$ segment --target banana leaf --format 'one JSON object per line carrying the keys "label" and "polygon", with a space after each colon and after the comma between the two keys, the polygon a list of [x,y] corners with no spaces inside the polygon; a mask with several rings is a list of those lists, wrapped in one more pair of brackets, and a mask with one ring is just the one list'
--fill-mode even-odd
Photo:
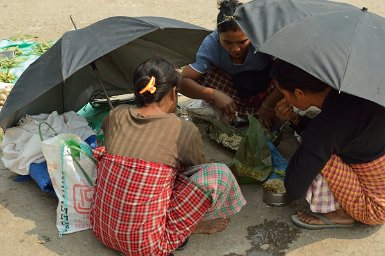
{"label": "banana leaf", "polygon": [[271,152],[268,145],[268,139],[264,128],[260,124],[258,120],[254,116],[249,116],[249,126],[245,135],[242,139],[234,157],[233,162],[236,171],[239,176],[247,176],[262,182],[267,179],[273,169],[272,163]]}

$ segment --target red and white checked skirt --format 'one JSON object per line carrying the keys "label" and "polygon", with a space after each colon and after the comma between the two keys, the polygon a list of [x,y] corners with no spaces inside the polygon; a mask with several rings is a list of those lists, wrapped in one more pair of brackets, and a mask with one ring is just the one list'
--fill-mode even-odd
{"label": "red and white checked skirt", "polygon": [[103,146],[95,150],[94,155],[97,160],[97,167],[98,171],[93,203],[91,209],[91,222],[95,235],[106,245],[127,255],[167,255],[178,247],[191,234],[200,219],[224,217],[237,213],[246,203],[235,179],[230,170],[224,164],[207,164],[189,168],[182,173],[166,165],[125,157],[107,154]]}
{"label": "red and white checked skirt", "polygon": [[176,176],[176,170],[166,165],[125,157],[107,154],[104,148],[99,148],[94,151],[94,156],[97,160],[97,180],[95,185],[94,198],[91,210],[91,222],[94,233],[104,244],[127,255],[167,255],[178,247],[190,234],[198,222],[209,208],[211,204],[210,199],[200,190],[181,176]]}

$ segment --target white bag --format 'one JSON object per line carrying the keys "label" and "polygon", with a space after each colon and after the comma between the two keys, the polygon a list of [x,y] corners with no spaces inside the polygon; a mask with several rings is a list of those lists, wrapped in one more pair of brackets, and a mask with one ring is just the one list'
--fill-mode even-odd
{"label": "white bag", "polygon": [[59,201],[57,209],[57,218],[56,225],[60,235],[67,234],[91,228],[90,219],[90,208],[94,190],[94,184],[96,177],[96,170],[95,161],[92,156],[92,148],[82,140],[79,136],[73,134],[63,133],[41,142],[42,150],[47,162],[48,172],[50,176],[52,184]]}
{"label": "white bag", "polygon": [[187,112],[198,117],[206,120],[217,119],[219,120],[222,116],[222,112],[214,106],[213,105],[203,100],[193,100],[193,101],[189,103],[186,107]]}

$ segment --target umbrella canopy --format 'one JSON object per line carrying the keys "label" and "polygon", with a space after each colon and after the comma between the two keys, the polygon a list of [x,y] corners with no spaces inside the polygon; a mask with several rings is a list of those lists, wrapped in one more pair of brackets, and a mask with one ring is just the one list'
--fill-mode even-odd
{"label": "umbrella canopy", "polygon": [[82,29],[67,32],[45,53],[25,70],[16,83],[0,113],[0,125],[4,129],[13,125],[26,114],[50,113],[55,110],[61,113],[72,110],[77,111],[88,102],[91,95],[96,91],[102,89],[90,64],[94,61],[99,71],[104,86],[109,96],[132,93],[132,75],[135,68],[141,63],[150,57],[157,55],[166,57],[179,66],[194,62],[196,51],[202,41],[211,31],[182,21],[160,17],[118,17],[106,18]]}
{"label": "umbrella canopy", "polygon": [[364,98],[385,106],[385,74],[384,70],[385,58],[385,18],[368,12],[366,8],[361,9],[348,4],[319,0],[257,0],[245,4],[238,8],[235,15],[235,20],[248,36],[257,50],[280,58],[306,71],[319,79],[341,91]]}

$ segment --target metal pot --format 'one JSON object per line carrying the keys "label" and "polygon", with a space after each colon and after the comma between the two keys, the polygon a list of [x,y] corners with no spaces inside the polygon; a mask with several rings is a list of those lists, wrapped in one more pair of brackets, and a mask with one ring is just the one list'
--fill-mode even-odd
{"label": "metal pot", "polygon": [[290,204],[290,200],[286,194],[278,193],[274,193],[269,191],[265,188],[263,186],[263,202],[270,206],[276,207],[280,207],[288,204],[289,202]]}

